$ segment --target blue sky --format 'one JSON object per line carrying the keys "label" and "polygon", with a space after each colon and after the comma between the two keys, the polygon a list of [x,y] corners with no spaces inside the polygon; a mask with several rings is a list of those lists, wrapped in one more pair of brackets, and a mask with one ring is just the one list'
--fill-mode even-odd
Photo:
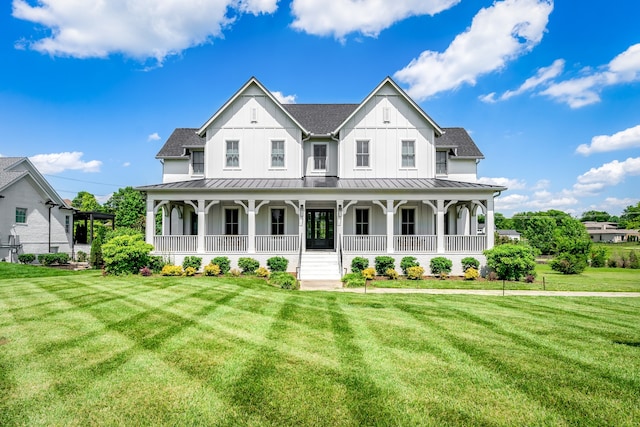
{"label": "blue sky", "polygon": [[595,1],[507,0],[496,1],[472,0],[113,0],[106,2],[82,0],[13,0],[0,5],[0,103],[0,156],[29,156],[63,198],[72,198],[81,190],[92,192],[103,202],[120,187],[160,183],[161,167],[155,155],[175,127],[200,127],[250,76],[256,76],[268,89],[295,103],[360,103],[385,76],[392,76],[441,127],[466,127],[486,157],[479,165],[479,181],[509,186],[496,202],[497,210],[510,217],[514,212],[559,209],[578,216],[590,208],[616,214],[640,200],[640,31],[637,24],[640,2],[628,0]]}

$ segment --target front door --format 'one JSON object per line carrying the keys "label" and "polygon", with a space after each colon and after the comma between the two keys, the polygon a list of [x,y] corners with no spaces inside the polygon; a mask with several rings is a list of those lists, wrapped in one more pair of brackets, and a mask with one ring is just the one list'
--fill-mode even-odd
{"label": "front door", "polygon": [[334,249],[334,209],[308,209],[306,217],[306,249]]}

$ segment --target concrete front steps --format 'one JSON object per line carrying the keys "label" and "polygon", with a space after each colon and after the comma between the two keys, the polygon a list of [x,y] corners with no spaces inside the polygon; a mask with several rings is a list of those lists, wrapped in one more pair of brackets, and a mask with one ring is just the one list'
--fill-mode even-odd
{"label": "concrete front steps", "polygon": [[339,266],[338,254],[335,252],[313,251],[315,252],[306,252],[302,254],[300,266],[300,275],[299,280],[308,281],[332,281],[330,282],[340,281],[341,277]]}

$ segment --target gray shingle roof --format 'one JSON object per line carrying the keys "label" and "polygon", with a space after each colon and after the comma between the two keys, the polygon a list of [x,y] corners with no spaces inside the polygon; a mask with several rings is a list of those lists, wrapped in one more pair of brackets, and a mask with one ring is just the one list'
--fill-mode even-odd
{"label": "gray shingle roof", "polygon": [[473,141],[465,129],[457,127],[452,128],[443,128],[445,133],[441,136],[436,138],[436,148],[452,148],[456,157],[479,158],[483,158],[485,157]]}
{"label": "gray shingle roof", "polygon": [[451,190],[480,189],[492,191],[501,191],[507,189],[503,187],[474,183],[431,178],[395,179],[341,179],[334,177],[307,177],[300,179],[252,179],[220,178],[192,180],[143,186],[137,188],[142,191],[165,190],[208,190],[231,191],[254,189],[267,189],[280,190],[322,188],[349,190]]}
{"label": "gray shingle roof", "polygon": [[360,105],[358,104],[282,104],[283,108],[289,112],[305,129],[313,134],[328,134],[336,130],[339,125]]}
{"label": "gray shingle roof", "polygon": [[13,166],[20,161],[24,159],[24,157],[0,157],[0,189],[4,188],[18,179],[22,176],[28,173],[27,171],[16,171],[8,170]]}
{"label": "gray shingle roof", "polygon": [[204,147],[205,143],[205,138],[201,138],[196,134],[197,128],[176,128],[156,156],[156,158],[181,157],[185,154],[184,146],[196,147],[200,146]]}

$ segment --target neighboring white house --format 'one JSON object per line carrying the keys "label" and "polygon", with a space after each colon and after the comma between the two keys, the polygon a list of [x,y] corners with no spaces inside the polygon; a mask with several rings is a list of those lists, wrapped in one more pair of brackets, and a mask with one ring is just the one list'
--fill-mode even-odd
{"label": "neighboring white house", "polygon": [[521,238],[521,233],[515,230],[507,229],[502,230],[498,229],[500,230],[496,230],[497,235],[502,238],[507,238],[514,241],[519,241]]}
{"label": "neighboring white house", "polygon": [[[298,272],[301,279],[339,278],[357,255],[367,257],[372,265],[377,255],[393,255],[398,270],[401,258],[412,254],[428,269],[430,258],[444,256],[454,261],[454,273],[461,273],[460,259],[471,255],[485,263],[482,251],[494,245],[494,196],[507,188],[476,183],[477,164],[483,155],[463,128],[440,128],[391,78],[385,78],[360,104],[281,104],[256,78],[251,78],[201,128],[177,128],[156,156],[163,164],[162,184],[140,187],[147,195],[147,224],[154,224],[156,212],[163,212],[163,235],[154,235],[154,226],[147,226],[147,241],[155,246],[155,252],[179,264],[187,254],[201,256],[205,264],[215,256],[226,255],[235,263],[239,257],[253,257],[263,265],[269,257],[280,255],[289,258],[289,270]],[[486,216],[487,233],[479,236],[477,218],[481,214]]]}
{"label": "neighboring white house", "polygon": [[584,225],[593,242],[619,243],[624,241],[637,239],[638,235],[638,230],[619,229],[617,223],[607,222],[585,221]]}
{"label": "neighboring white house", "polygon": [[57,193],[26,157],[0,157],[0,260],[16,262],[18,254],[23,253],[38,254],[56,252],[72,253],[73,210]]}

